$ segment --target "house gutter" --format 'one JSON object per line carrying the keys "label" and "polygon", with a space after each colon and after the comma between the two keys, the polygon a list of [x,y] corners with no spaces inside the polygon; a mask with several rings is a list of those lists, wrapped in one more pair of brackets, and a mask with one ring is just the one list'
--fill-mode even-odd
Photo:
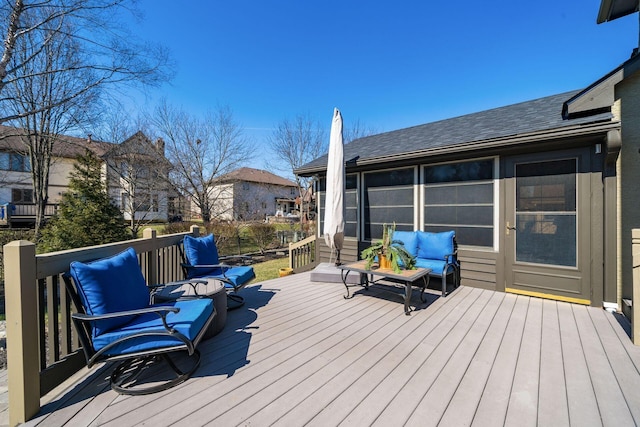
{"label": "house gutter", "polygon": [[[620,128],[620,122],[605,121],[601,123],[575,126],[575,127],[556,129],[514,136],[514,135],[473,142],[468,142],[452,145],[397,154],[365,158],[360,157],[357,161],[357,166],[363,166],[409,160],[418,157],[426,157],[450,154],[462,153],[481,150],[510,147],[560,139],[577,138],[602,133],[606,136],[608,131]],[[325,171],[326,165],[309,168],[296,169],[295,173],[303,176]]]}

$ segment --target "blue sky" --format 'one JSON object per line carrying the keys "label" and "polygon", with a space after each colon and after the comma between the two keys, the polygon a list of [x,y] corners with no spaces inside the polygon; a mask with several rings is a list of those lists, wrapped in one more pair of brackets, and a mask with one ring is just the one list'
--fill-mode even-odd
{"label": "blue sky", "polygon": [[[137,30],[143,38],[161,43],[170,49],[179,69],[173,82],[151,93],[150,104],[163,97],[195,114],[227,104],[249,135],[260,145],[277,123],[300,114],[307,114],[325,124],[328,138],[333,108],[338,107],[342,112],[346,126],[356,120],[381,132],[412,126],[585,87],[625,61],[638,44],[638,13],[607,23],[595,24],[600,0],[478,1],[453,1],[447,0],[381,2],[374,0],[325,1],[301,0],[193,0],[185,3],[172,0],[140,0],[140,8],[146,17]],[[260,158],[248,166],[265,167]]]}

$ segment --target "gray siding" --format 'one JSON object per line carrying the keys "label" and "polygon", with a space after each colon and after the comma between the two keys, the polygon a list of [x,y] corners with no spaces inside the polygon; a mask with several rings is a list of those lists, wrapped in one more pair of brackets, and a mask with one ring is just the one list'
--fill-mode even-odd
{"label": "gray siding", "polygon": [[497,290],[497,260],[498,254],[495,252],[466,249],[463,248],[458,250],[459,258],[461,266],[461,284],[474,287],[491,290]]}

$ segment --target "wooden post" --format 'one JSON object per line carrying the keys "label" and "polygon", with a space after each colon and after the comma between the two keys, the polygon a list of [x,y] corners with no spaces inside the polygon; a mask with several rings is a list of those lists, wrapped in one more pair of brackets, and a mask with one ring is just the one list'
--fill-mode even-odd
{"label": "wooden post", "polygon": [[194,237],[199,237],[200,235],[200,227],[197,225],[192,225],[190,228],[191,235]]}
{"label": "wooden post", "polygon": [[632,329],[631,331],[633,343],[640,346],[640,229],[632,229],[632,263],[633,271],[632,278],[633,282],[632,287],[632,292],[631,323]]}
{"label": "wooden post", "polygon": [[[147,282],[150,286],[158,283],[158,250],[155,244],[152,244],[153,250],[149,253],[147,263]],[[157,235],[157,230],[151,228],[147,228],[143,230],[143,239],[156,239]]]}
{"label": "wooden post", "polygon": [[40,383],[37,306],[36,267],[35,245],[27,241],[14,241],[4,246],[5,285],[6,305],[7,358],[8,362],[9,424],[13,426],[25,422],[37,414],[40,408]]}

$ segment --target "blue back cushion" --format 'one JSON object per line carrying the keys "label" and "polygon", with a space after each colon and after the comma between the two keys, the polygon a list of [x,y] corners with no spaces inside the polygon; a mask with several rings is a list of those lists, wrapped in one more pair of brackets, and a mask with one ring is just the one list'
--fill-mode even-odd
{"label": "blue back cushion", "polygon": [[454,251],[453,239],[455,235],[455,231],[450,231],[437,233],[417,231],[418,239],[418,257],[422,258],[438,260],[444,260],[444,256],[448,254],[452,254]]}
{"label": "blue back cushion", "polygon": [[395,231],[393,235],[393,241],[400,241],[404,244],[404,248],[412,255],[416,258],[418,251],[418,241],[417,234],[412,231]]}
{"label": "blue back cushion", "polygon": [[[219,263],[219,257],[213,234],[209,234],[208,236],[200,237],[185,236],[183,240],[184,250],[187,264],[194,265],[214,265]],[[187,278],[202,277],[211,274],[217,274],[221,272],[221,268],[187,269]]]}
{"label": "blue back cushion", "polygon": [[[150,294],[138,263],[136,254],[133,248],[128,249],[114,256],[88,263],[84,263],[75,261],[70,264],[70,274],[73,279],[80,298],[87,314],[96,315],[149,307]],[[130,321],[131,316],[101,320],[94,323],[93,335],[96,336],[120,326]]]}

